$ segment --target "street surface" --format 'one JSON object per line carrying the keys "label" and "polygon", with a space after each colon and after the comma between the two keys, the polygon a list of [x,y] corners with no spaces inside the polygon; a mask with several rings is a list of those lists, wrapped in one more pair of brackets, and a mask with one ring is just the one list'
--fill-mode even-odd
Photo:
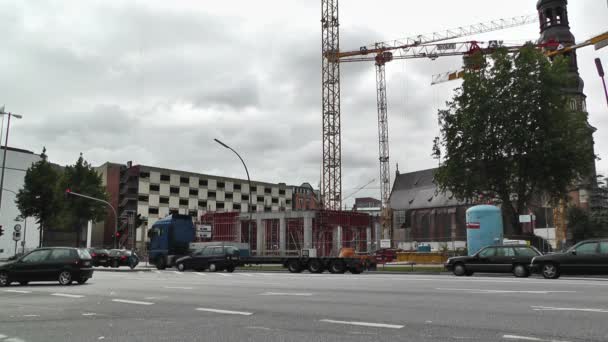
{"label": "street surface", "polygon": [[355,275],[267,273],[202,273],[167,271],[123,273],[97,272],[87,285],[63,287],[52,283],[0,288],[0,342],[99,341],[415,341],[543,341],[608,341],[608,280],[565,278],[552,281],[539,278],[478,277],[372,274]]}

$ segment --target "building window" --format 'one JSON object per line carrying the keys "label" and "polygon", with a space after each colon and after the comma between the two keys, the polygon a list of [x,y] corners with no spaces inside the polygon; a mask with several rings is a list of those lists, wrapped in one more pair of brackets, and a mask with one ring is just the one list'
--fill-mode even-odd
{"label": "building window", "polygon": [[169,198],[167,197],[160,197],[159,199],[159,203],[164,204],[169,204]]}
{"label": "building window", "polygon": [[236,203],[234,204],[233,205],[233,209],[236,210],[241,210],[241,205],[237,203]]}
{"label": "building window", "polygon": [[199,186],[205,187],[208,186],[208,180],[204,179],[200,179],[199,182]]}
{"label": "building window", "polygon": [[179,187],[170,187],[170,193],[173,194],[179,194]]}
{"label": "building window", "polygon": [[188,214],[189,216],[193,217],[197,217],[198,215],[197,211],[195,210],[190,210]]}
{"label": "building window", "polygon": [[271,212],[272,210],[272,208],[268,206],[265,206],[264,209],[265,212]]}
{"label": "building window", "polygon": [[150,191],[156,191],[156,192],[160,191],[160,186],[155,184],[151,184],[149,188]]}
{"label": "building window", "polygon": [[143,195],[139,195],[141,196],[138,196],[138,201],[143,202],[148,202],[149,198],[148,200],[148,196]]}
{"label": "building window", "polygon": [[217,188],[220,189],[224,189],[225,187],[225,183],[223,182],[217,182]]}
{"label": "building window", "polygon": [[241,197],[242,200],[244,201],[248,201],[249,199],[249,195],[242,194]]}
{"label": "building window", "polygon": [[140,172],[139,177],[143,179],[148,179],[150,177],[150,173],[148,172]]}
{"label": "building window", "polygon": [[208,198],[215,198],[216,196],[216,192],[214,191],[209,191],[208,194]]}
{"label": "building window", "polygon": [[170,180],[170,175],[166,175],[162,174],[161,173],[160,180],[164,182],[169,182]]}
{"label": "building window", "polygon": [[267,187],[266,186],[264,190],[265,194],[271,194],[271,188]]}
{"label": "building window", "polygon": [[252,205],[251,208],[252,213],[253,212],[257,211],[257,205]]}
{"label": "building window", "polygon": [[207,202],[205,201],[198,201],[198,207],[204,209],[208,208],[207,207]]}
{"label": "building window", "polygon": [[229,200],[228,199],[232,200],[233,198],[233,194],[231,193],[226,193],[225,195],[225,199]]}
{"label": "building window", "polygon": [[224,202],[217,202],[216,205],[216,209],[224,209],[225,205],[224,207]]}
{"label": "building window", "polygon": [[157,208],[150,207],[148,210],[148,213],[151,214],[157,214],[159,213],[159,209]]}
{"label": "building window", "polygon": [[278,198],[272,198],[272,203],[274,204],[278,204]]}
{"label": "building window", "polygon": [[286,192],[285,189],[279,189],[279,195],[283,195],[284,196]]}
{"label": "building window", "polygon": [[262,196],[257,196],[257,202],[262,202],[263,204],[264,200],[264,197]]}
{"label": "building window", "polygon": [[198,196],[199,191],[197,190],[199,189],[189,189],[189,195],[192,196]]}
{"label": "building window", "polygon": [[234,190],[241,190],[241,184],[234,184],[233,187]]}
{"label": "building window", "polygon": [[285,205],[291,205],[291,200],[290,199],[286,199],[285,203],[287,204]]}
{"label": "building window", "polygon": [[180,199],[179,201],[179,205],[182,206],[187,206],[189,201],[187,200],[189,199]]}
{"label": "building window", "polygon": [[189,177],[180,177],[180,183],[183,184],[189,184]]}

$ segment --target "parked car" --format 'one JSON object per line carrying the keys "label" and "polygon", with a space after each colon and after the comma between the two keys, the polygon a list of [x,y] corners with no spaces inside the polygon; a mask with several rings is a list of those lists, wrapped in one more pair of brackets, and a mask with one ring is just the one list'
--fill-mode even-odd
{"label": "parked car", "polygon": [[73,281],[83,284],[92,277],[93,273],[92,265],[93,261],[90,255],[86,249],[67,247],[54,247],[50,248],[40,248],[30,252],[15,261],[0,265],[0,286],[7,286],[14,282],[18,282],[22,285],[26,285],[30,282],[35,281],[51,281],[56,280],[62,285],[70,285]]}
{"label": "parked car", "polygon": [[139,262],[139,258],[136,253],[129,250],[123,250],[113,249],[109,251],[108,258],[108,264],[112,267],[117,268],[121,266],[128,266],[132,269],[136,267]]}
{"label": "parked car", "polygon": [[590,274],[594,275],[601,274],[608,275],[608,239],[597,239],[593,240],[588,240],[580,242],[570,248],[566,251],[561,253],[554,253],[533,258],[531,262],[531,269],[535,272],[541,273],[546,279],[555,279],[564,274]]}
{"label": "parked car", "polygon": [[176,261],[176,266],[179,271],[184,271],[190,269],[201,271],[208,269],[210,272],[214,272],[224,270],[228,272],[233,272],[238,264],[240,252],[238,248],[231,246],[208,246],[200,250],[193,252],[190,256],[182,257]]}
{"label": "parked car", "polygon": [[107,249],[93,248],[89,248],[87,249],[93,260],[93,266],[102,266],[107,267],[110,265],[109,260],[109,252]]}
{"label": "parked car", "polygon": [[488,246],[482,249],[472,256],[450,257],[445,264],[446,269],[453,272],[457,276],[470,276],[475,272],[500,273],[512,273],[517,277],[526,277],[530,275],[529,265],[533,258],[542,255],[539,251],[533,247],[525,245],[504,245],[500,246]]}

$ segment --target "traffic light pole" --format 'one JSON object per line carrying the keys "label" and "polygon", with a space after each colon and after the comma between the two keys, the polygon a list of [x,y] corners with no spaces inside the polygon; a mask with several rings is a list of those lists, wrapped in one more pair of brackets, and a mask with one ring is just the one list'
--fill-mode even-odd
{"label": "traffic light pole", "polygon": [[95,201],[103,203],[112,209],[112,210],[114,214],[114,248],[117,248],[117,241],[116,236],[118,224],[118,220],[117,213],[114,207],[108,202],[104,200],[77,193],[71,191],[71,190],[67,189],[66,194],[84,198]]}

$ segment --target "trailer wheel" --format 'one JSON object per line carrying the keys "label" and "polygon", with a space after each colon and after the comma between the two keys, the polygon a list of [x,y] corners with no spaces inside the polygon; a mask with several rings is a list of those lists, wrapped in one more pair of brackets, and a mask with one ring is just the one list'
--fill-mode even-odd
{"label": "trailer wheel", "polygon": [[341,260],[335,260],[331,262],[330,269],[329,269],[332,274],[342,274],[346,272],[346,267],[345,263]]}
{"label": "trailer wheel", "polygon": [[364,268],[362,264],[358,263],[354,265],[348,270],[353,274],[359,274],[363,272]]}
{"label": "trailer wheel", "polygon": [[310,273],[323,273],[324,269],[324,265],[323,264],[320,260],[316,259],[311,259],[308,264],[308,269]]}
{"label": "trailer wheel", "polygon": [[287,266],[290,273],[300,273],[302,272],[302,268],[299,261],[297,260],[290,260]]}
{"label": "trailer wheel", "polygon": [[158,257],[155,264],[156,264],[156,268],[159,270],[163,270],[166,269],[166,261],[165,257],[161,257],[163,256],[159,257]]}

